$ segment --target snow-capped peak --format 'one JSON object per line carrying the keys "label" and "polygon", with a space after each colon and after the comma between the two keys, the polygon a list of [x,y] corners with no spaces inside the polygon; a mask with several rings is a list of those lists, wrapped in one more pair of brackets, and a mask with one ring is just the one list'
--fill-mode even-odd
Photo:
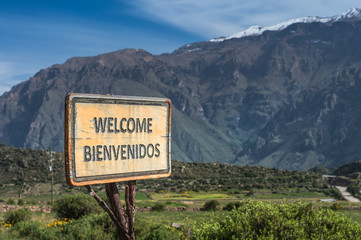
{"label": "snow-capped peak", "polygon": [[236,38],[240,38],[250,36],[255,36],[260,35],[265,31],[279,31],[284,29],[293,24],[298,23],[304,23],[319,22],[323,23],[339,21],[352,18],[354,17],[359,18],[361,18],[361,9],[354,8],[350,10],[333,17],[328,17],[324,18],[318,17],[307,17],[297,18],[271,26],[267,27],[257,26],[252,26],[249,28],[241,32],[232,35],[228,37],[222,37],[216,38],[209,40],[212,42],[220,42],[229,39]]}
{"label": "snow-capped peak", "polygon": [[338,21],[346,19],[349,19],[354,17],[359,18],[361,18],[361,9],[355,8],[353,8],[336,16],[331,19],[334,21]]}

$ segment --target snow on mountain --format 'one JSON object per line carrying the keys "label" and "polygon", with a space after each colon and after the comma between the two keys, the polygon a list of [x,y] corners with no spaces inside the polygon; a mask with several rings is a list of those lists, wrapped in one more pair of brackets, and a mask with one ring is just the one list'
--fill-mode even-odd
{"label": "snow on mountain", "polygon": [[306,23],[319,22],[323,23],[341,21],[347,19],[354,18],[361,18],[361,9],[354,8],[350,10],[333,17],[327,17],[323,18],[319,17],[306,17],[298,18],[294,19],[271,26],[267,27],[257,26],[252,26],[245,30],[227,37],[221,37],[215,38],[210,40],[210,42],[219,42],[230,39],[235,38],[240,38],[244,37],[261,35],[264,31],[280,31],[295,23]]}
{"label": "snow on mountain", "polygon": [[357,18],[361,18],[361,9],[355,8],[352,9],[332,18],[332,21],[340,21],[345,19],[349,19],[354,17]]}

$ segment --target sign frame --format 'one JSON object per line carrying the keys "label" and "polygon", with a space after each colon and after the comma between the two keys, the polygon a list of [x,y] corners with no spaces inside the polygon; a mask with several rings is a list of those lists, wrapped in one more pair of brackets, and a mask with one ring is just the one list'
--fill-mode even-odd
{"label": "sign frame", "polygon": [[[65,139],[65,144],[64,144],[66,179],[69,186],[79,186],[117,182],[166,177],[171,176],[171,101],[167,98],[143,97],[112,95],[90,94],[74,93],[70,93],[66,96],[65,103],[65,131],[64,135]],[[94,106],[97,104],[117,104],[127,106],[157,106],[166,107],[167,111],[166,122],[166,136],[161,136],[166,138],[166,154],[165,159],[166,163],[162,162],[167,166],[165,169],[161,169],[133,172],[109,174],[102,175],[86,176],[77,177],[77,172],[78,170],[76,164],[75,146],[77,139],[75,138],[76,124],[82,116],[77,116],[76,107],[80,103],[94,104]]]}

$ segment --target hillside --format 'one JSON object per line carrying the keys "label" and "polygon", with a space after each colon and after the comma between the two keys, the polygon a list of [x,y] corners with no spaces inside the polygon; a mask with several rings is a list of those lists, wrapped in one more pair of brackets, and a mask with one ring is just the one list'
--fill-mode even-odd
{"label": "hillside", "polygon": [[153,55],[143,50],[127,49],[92,57],[77,57],[40,71],[32,78],[16,86],[0,97],[0,142],[18,147],[63,151],[64,99],[68,92],[167,97],[173,101],[172,134],[172,159],[190,162],[221,162],[245,165],[259,165],[284,169],[306,170],[315,166],[335,167],[359,159],[361,141],[359,128],[361,101],[361,14],[325,21],[296,22],[276,31],[264,31],[260,34],[214,41],[193,43],[179,48],[171,54]]}
{"label": "hillside", "polygon": [[[266,189],[269,191],[284,191],[288,192],[290,189],[300,191],[316,191],[327,192],[330,190],[325,179],[322,178],[320,174],[309,172],[282,170],[271,168],[248,166],[237,166],[219,163],[188,163],[172,160],[172,174],[170,178],[154,179],[137,181],[137,189],[141,191],[167,191],[171,192],[202,191],[212,191],[234,193],[238,193],[255,189]],[[0,192],[2,196],[20,193],[26,195],[50,194],[51,174],[49,170],[49,162],[50,156],[48,151],[27,149],[21,149],[0,145]],[[54,160],[53,164],[54,182],[56,186],[55,193],[59,194],[72,191],[85,191],[85,188],[79,187],[71,188],[67,186],[65,179],[64,162],[62,154],[56,153],[52,156]],[[97,186],[102,189],[101,185]]]}
{"label": "hillside", "polygon": [[344,176],[357,173],[361,173],[361,162],[360,160],[358,161],[349,163],[342,166],[333,171],[333,174],[340,176]]}

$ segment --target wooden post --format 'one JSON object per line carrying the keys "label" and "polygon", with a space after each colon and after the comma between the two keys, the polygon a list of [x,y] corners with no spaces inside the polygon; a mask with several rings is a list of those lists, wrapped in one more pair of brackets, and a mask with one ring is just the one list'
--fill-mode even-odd
{"label": "wooden post", "polygon": [[108,214],[112,220],[115,224],[117,228],[119,236],[124,240],[134,240],[136,239],[134,231],[135,207],[135,193],[136,181],[129,181],[127,186],[125,188],[125,197],[126,209],[123,208],[121,203],[118,189],[116,183],[109,183],[105,184],[106,189],[106,193],[111,207],[108,207],[104,200],[101,199],[93,190],[89,185],[85,186],[88,190],[90,194],[94,197],[99,204]]}
{"label": "wooden post", "polygon": [[128,219],[128,232],[131,237],[131,239],[135,239],[134,229],[135,211],[135,200],[136,190],[135,192],[136,186],[136,181],[129,181],[128,184],[125,189],[125,195],[126,207]]}

